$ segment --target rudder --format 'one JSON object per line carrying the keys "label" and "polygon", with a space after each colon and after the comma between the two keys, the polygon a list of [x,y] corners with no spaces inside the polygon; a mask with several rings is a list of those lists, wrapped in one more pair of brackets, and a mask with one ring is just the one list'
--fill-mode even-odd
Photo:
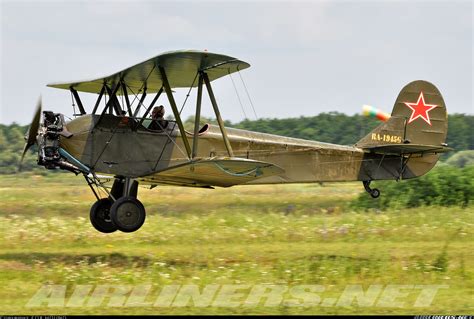
{"label": "rudder", "polygon": [[374,146],[390,144],[407,144],[434,145],[438,146],[445,145],[447,130],[447,112],[443,97],[437,88],[431,83],[426,81],[418,80],[408,84],[402,89],[397,98],[389,120],[375,128],[373,131],[356,143],[356,146],[363,148]]}
{"label": "rudder", "polygon": [[[390,119],[377,127],[354,145],[375,156],[378,154],[400,157],[406,160],[406,167],[401,171],[395,168],[400,173],[399,178],[410,178],[422,175],[429,171],[436,163],[439,158],[439,153],[449,151],[445,142],[447,134],[447,113],[444,100],[438,89],[430,82],[419,80],[408,84],[400,91],[392,111]],[[375,177],[371,179],[387,179],[383,176]]]}

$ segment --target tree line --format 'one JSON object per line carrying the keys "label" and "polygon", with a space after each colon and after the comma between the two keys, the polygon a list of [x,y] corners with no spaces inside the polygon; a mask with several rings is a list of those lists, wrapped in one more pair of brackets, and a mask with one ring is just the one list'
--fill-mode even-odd
{"label": "tree line", "polygon": [[[352,145],[381,123],[377,120],[359,115],[351,116],[336,112],[329,112],[310,117],[286,118],[287,119],[265,118],[253,121],[245,120],[237,123],[225,122],[226,126],[255,131],[337,144]],[[9,125],[0,124],[0,174],[7,174],[16,172],[24,144],[24,136],[29,126],[14,123]],[[448,135],[447,140],[448,146],[453,148],[457,151],[466,150],[474,150],[474,135],[471,131],[474,127],[474,116],[462,114],[453,114],[448,116]],[[31,171],[37,166],[33,147],[26,156],[23,166],[24,171]],[[191,117],[184,122],[186,127],[192,127],[195,118]],[[201,122],[215,123],[215,120],[203,118]],[[444,159],[455,154],[451,151]]]}

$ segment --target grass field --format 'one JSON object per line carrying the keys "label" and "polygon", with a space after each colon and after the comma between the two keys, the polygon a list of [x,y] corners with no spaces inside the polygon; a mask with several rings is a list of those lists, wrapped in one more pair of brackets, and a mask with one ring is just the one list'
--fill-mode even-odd
{"label": "grass field", "polygon": [[[168,187],[158,187],[152,190],[140,188],[139,197],[147,209],[147,221],[138,232],[130,234],[118,232],[106,235],[95,231],[89,223],[89,208],[95,199],[83,179],[63,174],[51,176],[0,176],[0,278],[3,286],[0,292],[1,313],[7,314],[335,314],[472,314],[474,310],[473,207],[457,208],[430,207],[405,210],[353,212],[347,204],[364,189],[359,183],[252,186],[210,190]],[[155,300],[160,288],[169,285],[196,285],[204,290],[207,285],[239,285],[244,293],[255,288],[270,285],[288,287],[306,285],[321,286],[325,290],[318,294],[322,302],[291,307],[285,304],[267,305],[264,298],[254,306],[221,306],[186,303],[165,307],[153,305],[136,307],[106,299],[98,306],[87,305],[56,307],[47,304],[31,307],[25,306],[43,285],[65,285],[68,299],[77,287],[96,287],[124,285],[128,287],[152,286],[146,300]],[[365,304],[357,300],[344,306],[337,299],[349,285],[360,285],[365,292],[372,285],[406,285],[406,293],[398,296],[398,302]],[[415,306],[420,285],[442,285],[428,308]]]}

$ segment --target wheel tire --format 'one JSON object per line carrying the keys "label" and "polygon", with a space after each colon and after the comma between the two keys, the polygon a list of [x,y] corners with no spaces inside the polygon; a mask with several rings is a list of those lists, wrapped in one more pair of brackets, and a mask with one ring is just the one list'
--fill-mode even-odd
{"label": "wheel tire", "polygon": [[111,219],[110,214],[110,210],[112,205],[111,201],[107,198],[102,198],[94,203],[90,211],[90,221],[94,228],[100,232],[105,233],[109,233],[116,232],[117,228]]}
{"label": "wheel tire", "polygon": [[110,214],[112,221],[120,231],[125,232],[133,232],[139,229],[143,224],[145,220],[146,214],[145,209],[143,205],[140,201],[132,197],[128,196],[117,199],[112,205]]}
{"label": "wheel tire", "polygon": [[372,190],[370,194],[372,198],[378,198],[380,195],[380,191],[376,188],[372,189]]}

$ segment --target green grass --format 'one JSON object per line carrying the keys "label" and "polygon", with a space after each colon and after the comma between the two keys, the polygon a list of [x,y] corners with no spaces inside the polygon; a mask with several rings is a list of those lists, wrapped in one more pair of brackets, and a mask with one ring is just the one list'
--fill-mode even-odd
{"label": "green grass", "polygon": [[[140,188],[139,197],[147,208],[147,222],[138,232],[130,234],[118,232],[106,235],[94,230],[88,220],[89,208],[95,199],[82,179],[63,174],[43,176],[26,175],[20,176],[0,176],[0,278],[3,285],[0,295],[2,313],[9,314],[195,314],[201,313],[224,314],[252,313],[257,314],[424,314],[428,313],[467,314],[474,311],[473,207],[457,208],[426,207],[417,209],[364,212],[353,212],[348,205],[363,189],[359,183],[252,186],[210,190],[169,187],[158,187],[152,190]],[[317,305],[310,307],[265,307],[263,302],[255,307],[107,307],[107,300],[101,307],[27,308],[26,304],[41,286],[46,284],[67,285],[67,298],[77,285],[152,285],[155,292],[165,285],[195,284],[200,286],[229,284],[248,285],[269,284],[294,286],[301,285],[323,285],[326,290],[319,296],[337,298],[347,285],[361,284],[366,290],[370,285],[449,285],[447,289],[440,290],[429,308],[414,308],[415,292],[398,299],[406,301],[402,308],[363,306],[342,307]]]}

